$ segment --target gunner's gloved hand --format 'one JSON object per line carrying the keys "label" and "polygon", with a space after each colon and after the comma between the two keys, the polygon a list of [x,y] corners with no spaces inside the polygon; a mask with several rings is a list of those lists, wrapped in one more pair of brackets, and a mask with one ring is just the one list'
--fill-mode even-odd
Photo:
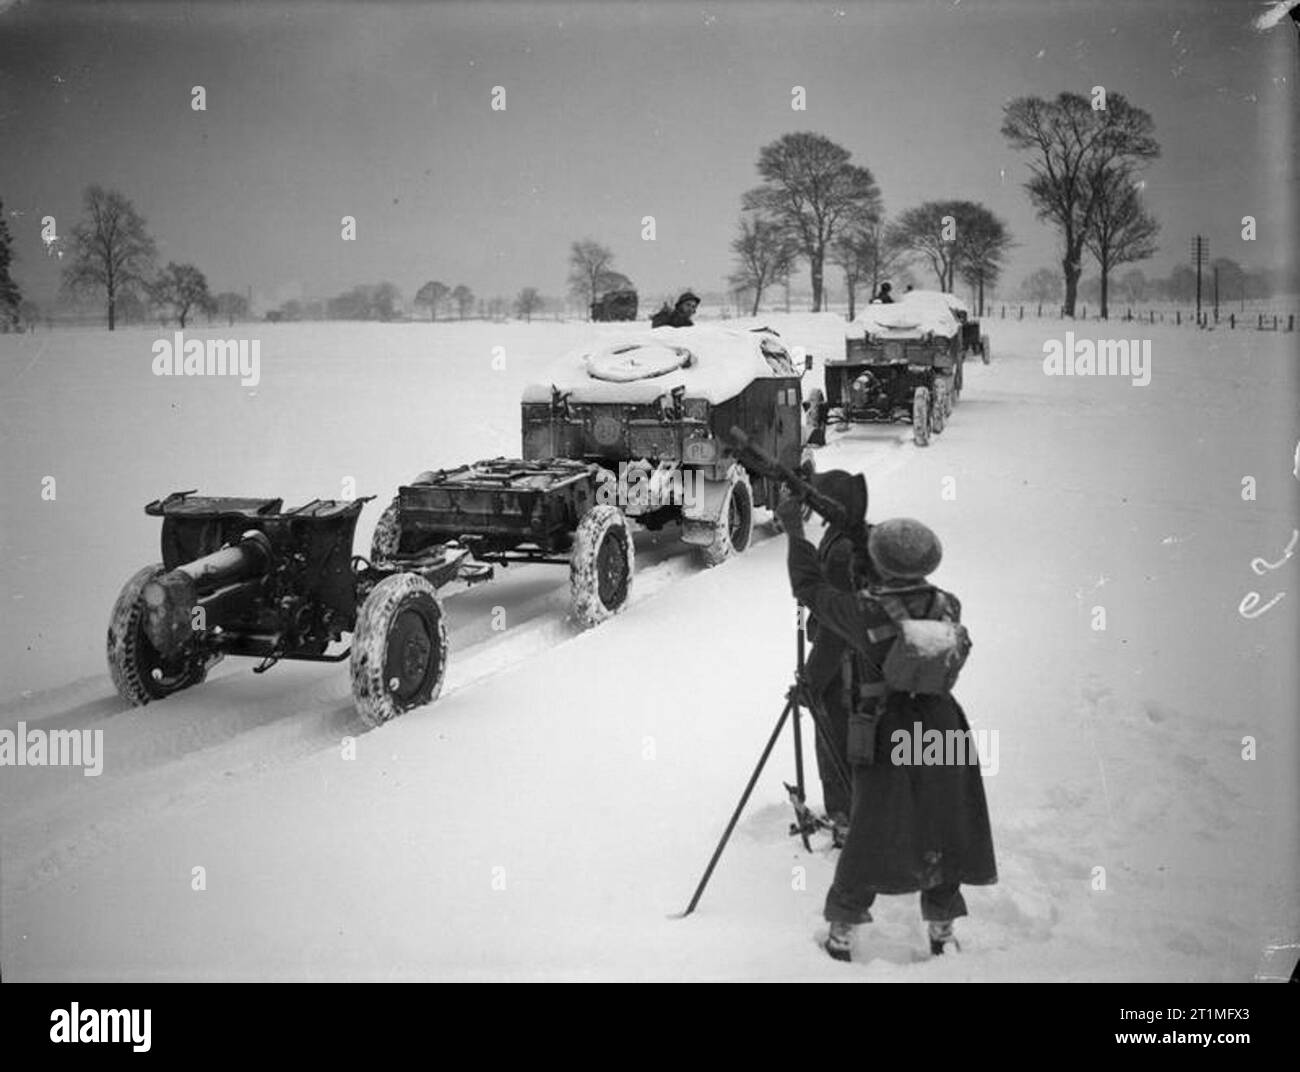
{"label": "gunner's gloved hand", "polygon": [[802,531],[804,512],[804,505],[799,498],[785,491],[782,497],[773,511],[776,518],[780,521],[786,532],[795,535],[800,535]]}

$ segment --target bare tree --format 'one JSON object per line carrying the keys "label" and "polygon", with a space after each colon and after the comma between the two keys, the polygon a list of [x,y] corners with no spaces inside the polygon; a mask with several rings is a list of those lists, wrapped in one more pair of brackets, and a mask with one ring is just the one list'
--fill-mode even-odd
{"label": "bare tree", "polygon": [[848,316],[851,321],[856,315],[857,289],[866,282],[872,293],[876,292],[882,279],[903,261],[907,251],[896,228],[888,225],[882,220],[876,220],[842,233],[832,242],[831,253],[833,262],[843,270],[848,294]]}
{"label": "bare tree", "polygon": [[570,269],[568,280],[571,295],[588,309],[589,316],[591,307],[605,291],[630,288],[631,280],[612,269],[613,252],[590,238],[572,243],[570,254]]}
{"label": "bare tree", "polygon": [[1138,167],[1159,155],[1159,147],[1153,135],[1154,125],[1149,113],[1128,104],[1120,94],[1108,94],[1102,108],[1094,109],[1091,98],[1063,91],[1052,102],[1036,97],[1018,97],[1005,106],[1001,132],[1014,148],[1031,151],[1030,180],[1025,186],[1040,219],[1050,222],[1060,231],[1062,242],[1062,265],[1065,282],[1065,315],[1073,317],[1084,246],[1094,224],[1098,186],[1094,179],[1113,167]]}
{"label": "bare tree", "polygon": [[832,241],[843,229],[863,224],[880,216],[880,193],[870,170],[850,163],[850,152],[822,135],[810,132],[789,133],[761,149],[757,166],[763,183],[745,194],[741,205],[778,222],[796,240],[799,253],[809,261],[814,312],[822,309],[824,262]]}
{"label": "bare tree", "polygon": [[235,292],[222,292],[215,296],[215,310],[220,315],[226,317],[229,325],[233,325],[235,321],[245,319],[249,314],[249,302],[245,295]]}
{"label": "bare tree", "polygon": [[542,305],[542,299],[537,289],[533,287],[525,287],[519,293],[515,301],[515,307],[517,315],[522,317],[530,323],[532,313],[541,309]]}
{"label": "bare tree", "polygon": [[1004,223],[983,205],[975,204],[969,206],[959,223],[956,258],[958,271],[964,280],[976,293],[977,315],[982,316],[984,312],[985,287],[992,288],[1000,278],[1006,254],[1014,244]]}
{"label": "bare tree", "polygon": [[757,316],[764,290],[788,274],[798,254],[796,241],[786,228],[776,221],[758,215],[748,216],[742,215],[738,233],[731,243],[731,248],[736,257],[736,269],[728,278],[733,287],[753,296],[751,315]]}
{"label": "bare tree", "polygon": [[414,302],[418,306],[426,306],[430,309],[431,321],[436,320],[438,306],[452,293],[450,288],[438,281],[430,281],[423,285],[416,294]]}
{"label": "bare tree", "polygon": [[19,320],[24,330],[29,333],[33,332],[42,317],[42,311],[36,303],[29,299],[23,299],[20,303],[18,308]]}
{"label": "bare tree", "polygon": [[1133,263],[1150,258],[1157,250],[1156,238],[1160,225],[1143,205],[1138,184],[1129,168],[1120,166],[1104,170],[1093,178],[1095,208],[1091,227],[1085,239],[1087,247],[1097,260],[1100,273],[1100,302],[1102,319],[1108,319],[1109,277],[1112,270],[1122,264]]}
{"label": "bare tree", "polygon": [[150,287],[151,295],[157,304],[171,306],[176,316],[180,327],[183,331],[191,310],[211,312],[215,310],[215,302],[209,291],[207,282],[203,273],[193,265],[170,262]]}
{"label": "bare tree", "polygon": [[1034,271],[1021,283],[1021,292],[1027,300],[1040,303],[1059,303],[1064,291],[1064,281],[1060,272],[1051,268],[1043,267]]}
{"label": "bare tree", "polygon": [[389,281],[381,281],[370,290],[370,318],[387,321],[393,320],[397,315],[401,297],[399,288],[393,283]]}
{"label": "bare tree", "polygon": [[459,319],[465,319],[468,311],[473,307],[474,295],[471,289],[463,284],[458,284],[449,295],[456,305]]}
{"label": "bare tree", "polygon": [[936,276],[940,291],[951,291],[959,257],[957,239],[962,219],[966,217],[971,203],[959,201],[931,201],[905,211],[898,217],[897,238],[906,250],[923,257],[929,263]]}
{"label": "bare tree", "polygon": [[20,289],[10,274],[10,265],[13,258],[12,240],[3,206],[4,201],[0,200],[0,330],[8,331],[11,327],[16,329],[22,320],[21,311],[23,301]]}
{"label": "bare tree", "polygon": [[1124,296],[1129,302],[1140,302],[1146,299],[1148,291],[1148,282],[1144,272],[1140,269],[1134,268],[1124,274],[1118,281],[1118,285]]}
{"label": "bare tree", "polygon": [[75,292],[103,292],[106,298],[109,330],[115,330],[117,298],[124,292],[148,292],[156,246],[145,230],[146,223],[128,199],[115,191],[107,191],[93,184],[84,193],[84,210],[87,218],[75,225],[71,236],[72,262],[63,272],[64,285]]}

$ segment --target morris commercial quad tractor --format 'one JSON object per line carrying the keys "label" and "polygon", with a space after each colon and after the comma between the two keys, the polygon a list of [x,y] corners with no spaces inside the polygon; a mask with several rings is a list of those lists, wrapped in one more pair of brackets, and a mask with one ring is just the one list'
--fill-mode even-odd
{"label": "morris commercial quad tractor", "polygon": [[964,345],[962,324],[954,312],[953,296],[914,290],[893,304],[871,304],[846,327],[845,358],[825,361],[827,400],[832,416],[843,423],[858,421],[911,421],[916,445],[928,445],[931,433],[941,434],[962,390]]}
{"label": "morris commercial quad tractor", "polygon": [[523,450],[527,459],[568,458],[599,466],[602,486],[620,488],[620,508],[645,528],[657,530],[670,523],[680,526],[682,540],[697,547],[704,564],[714,565],[750,546],[756,506],[775,507],[781,492],[776,483],[738,460],[726,438],[734,425],[774,456],[794,468],[801,462],[803,428],[801,377],[812,361],[806,357],[798,367],[777,333],[764,329],[749,331],[709,326],[660,330],[570,355],[546,382],[529,387],[523,398]]}
{"label": "morris commercial quad tractor", "polygon": [[424,473],[400,490],[377,524],[369,560],[352,554],[355,525],[366,500],[312,502],[284,511],[281,499],[211,498],[180,491],[145,506],[146,513],[162,518],[161,559],[130,578],[114,606],[106,640],[110,672],[120,696],[138,706],[201,683],[213,665],[227,655],[255,656],[260,673],[282,659],[339,662],[350,658],[353,700],[361,717],[373,726],[438,697],[445,671],[448,641],[439,589],[490,580],[498,563],[539,562],[569,565],[573,616],[589,626],[621,610],[631,590],[634,556],[628,517],[652,529],[674,521],[710,565],[749,546],[755,505],[775,506],[780,488],[768,477],[749,473],[722,437],[734,426],[791,468],[800,462],[800,374],[774,333],[666,328],[636,339],[570,355],[551,379],[524,392],[522,459],[495,459]]}

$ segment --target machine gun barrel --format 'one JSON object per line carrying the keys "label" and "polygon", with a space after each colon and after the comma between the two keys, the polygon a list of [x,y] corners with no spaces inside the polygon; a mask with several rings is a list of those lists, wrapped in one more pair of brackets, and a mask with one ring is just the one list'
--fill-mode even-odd
{"label": "machine gun barrel", "polygon": [[799,474],[755,444],[741,428],[733,426],[728,437],[738,453],[747,458],[754,468],[785,485],[795,495],[829,524],[847,532],[851,527],[846,509],[839,501],[819,491]]}
{"label": "machine gun barrel", "polygon": [[175,654],[193,634],[192,612],[200,597],[232,584],[261,578],[271,568],[272,550],[268,537],[261,530],[249,530],[242,535],[239,542],[182,565],[148,582],[142,592],[145,609],[144,630],[151,643],[163,656]]}

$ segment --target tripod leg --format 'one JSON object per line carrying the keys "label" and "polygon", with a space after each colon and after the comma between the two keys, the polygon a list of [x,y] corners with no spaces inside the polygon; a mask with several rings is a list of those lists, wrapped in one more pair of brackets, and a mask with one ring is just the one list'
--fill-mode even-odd
{"label": "tripod leg", "polygon": [[787,703],[770,737],[720,840],[687,908],[678,918],[684,918],[694,911],[718,862],[728,840],[747,802],[791,711],[794,707],[794,700],[790,699]]}
{"label": "tripod leg", "polygon": [[840,745],[836,742],[831,732],[828,717],[819,699],[812,695],[806,684],[799,687],[799,704],[807,707],[813,719],[815,729],[822,742],[831,761],[832,770],[848,798],[852,797],[851,781],[846,760],[841,751]]}
{"label": "tripod leg", "polygon": [[796,771],[796,785],[795,794],[797,798],[796,813],[799,820],[798,829],[805,851],[811,852],[808,825],[804,818],[806,797],[801,727],[801,712],[798,700],[798,689],[792,692],[793,716],[793,730]]}

